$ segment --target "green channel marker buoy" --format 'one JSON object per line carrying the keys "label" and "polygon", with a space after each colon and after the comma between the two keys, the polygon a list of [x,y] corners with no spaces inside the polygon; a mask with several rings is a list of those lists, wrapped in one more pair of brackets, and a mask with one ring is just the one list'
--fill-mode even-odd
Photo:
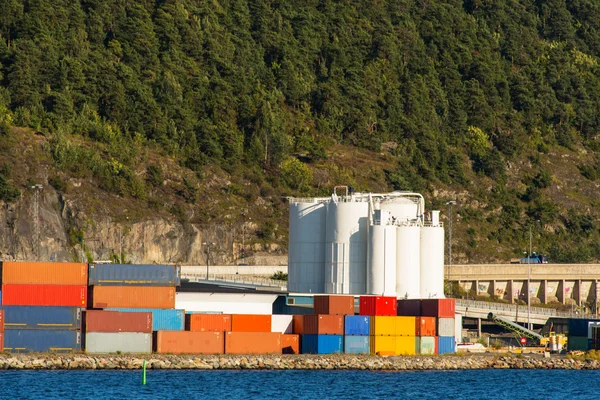
{"label": "green channel marker buoy", "polygon": [[142,385],[146,385],[146,360],[144,360],[143,363],[143,368],[142,381]]}

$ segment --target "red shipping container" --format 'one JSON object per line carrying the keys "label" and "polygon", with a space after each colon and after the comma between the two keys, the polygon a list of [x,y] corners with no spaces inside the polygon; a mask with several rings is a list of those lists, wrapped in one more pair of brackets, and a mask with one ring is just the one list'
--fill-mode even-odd
{"label": "red shipping container", "polygon": [[281,342],[281,333],[265,332],[227,332],[225,335],[225,354],[281,354],[282,349]]}
{"label": "red shipping container", "polygon": [[106,332],[104,333],[119,332],[148,333],[152,333],[152,312],[128,312],[89,310],[84,313],[86,332]]}
{"label": "red shipping container", "polygon": [[148,308],[171,309],[175,308],[175,287],[126,286],[94,286],[93,289],[92,299],[94,308]]}
{"label": "red shipping container", "polygon": [[186,320],[186,330],[196,332],[226,332],[231,331],[232,324],[231,321],[231,315],[227,314],[188,314],[185,316]]}
{"label": "red shipping container", "polygon": [[421,302],[421,316],[428,316],[440,318],[455,318],[455,299],[451,298],[446,299],[423,299]]}
{"label": "red shipping container", "polygon": [[344,316],[340,315],[304,315],[303,328],[303,334],[342,335],[344,334]]}
{"label": "red shipping container", "polygon": [[2,282],[5,284],[48,284],[71,285],[88,285],[88,264],[84,263],[52,262],[7,262],[2,262]]}
{"label": "red shipping container", "polygon": [[414,316],[416,317],[421,316],[421,299],[407,299],[405,300],[397,300],[397,316]]}
{"label": "red shipping container", "polygon": [[339,296],[329,295],[327,296],[314,296],[314,314],[339,315],[355,315],[354,296]]}
{"label": "red shipping container", "polygon": [[415,336],[436,336],[436,317],[416,317],[416,323]]}
{"label": "red shipping container", "polygon": [[[0,332],[3,332],[4,330],[4,311],[2,310],[0,310]],[[3,348],[0,348],[0,352],[2,349]]]}
{"label": "red shipping container", "polygon": [[66,306],[81,307],[85,308],[87,305],[87,286],[57,285],[32,285],[2,284],[2,301],[3,305],[31,306]]}
{"label": "red shipping container", "polygon": [[282,334],[281,337],[282,354],[300,354],[300,335],[292,334]]}
{"label": "red shipping container", "polygon": [[231,332],[271,332],[272,320],[270,315],[241,314],[233,314],[231,317]]}
{"label": "red shipping container", "polygon": [[294,315],[293,318],[293,322],[292,329],[294,334],[304,334],[304,315]]}
{"label": "red shipping container", "polygon": [[397,300],[395,297],[381,296],[360,296],[360,310],[359,314],[367,316],[397,316]]}
{"label": "red shipping container", "polygon": [[224,332],[200,332],[178,331],[157,331],[155,343],[155,348],[157,353],[181,354],[224,354]]}

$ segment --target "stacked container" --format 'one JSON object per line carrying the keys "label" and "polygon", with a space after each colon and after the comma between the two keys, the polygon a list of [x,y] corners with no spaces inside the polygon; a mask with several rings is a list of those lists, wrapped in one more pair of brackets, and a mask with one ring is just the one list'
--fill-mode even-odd
{"label": "stacked container", "polygon": [[455,330],[456,332],[455,311],[455,299],[448,298],[450,299],[425,299],[421,300],[421,316],[426,317],[433,317],[437,319],[437,352],[434,354],[440,354],[455,353],[456,349]]}
{"label": "stacked container", "polygon": [[[314,315],[306,315],[294,316],[293,323],[294,333],[301,335],[300,339],[302,352],[304,354],[335,354],[344,352],[345,316],[354,316],[354,296],[332,295],[328,296],[314,296]],[[364,349],[365,345],[360,343],[361,339],[354,339],[350,337],[348,345],[350,350],[356,353],[364,353]]]}
{"label": "stacked container", "polygon": [[[104,309],[106,314],[88,314],[93,318],[104,318],[111,322],[114,332],[100,332],[93,330],[86,332],[86,347],[89,352],[99,353],[103,352],[146,353],[151,352],[153,347],[153,332],[170,331],[183,331],[185,326],[185,311],[174,309],[176,286],[180,285],[180,266],[167,265],[89,264],[89,284],[92,288],[91,302],[94,309]],[[149,328],[139,325],[133,329],[126,320],[129,316],[132,320],[143,317],[151,324]],[[174,340],[170,337],[169,342],[178,347]],[[165,335],[155,335],[162,339]]]}
{"label": "stacked container", "polygon": [[4,343],[3,351],[16,352],[67,352],[81,350],[81,309],[87,307],[87,291],[88,269],[87,264],[77,263],[28,262],[3,262],[2,273],[2,289],[5,331],[3,335]]}
{"label": "stacked container", "polygon": [[4,348],[4,311],[2,310],[0,310],[0,350],[3,350]]}
{"label": "stacked container", "polygon": [[282,350],[281,337],[281,332],[272,332],[272,315],[256,314],[233,314],[231,317],[231,331],[225,333],[225,354],[265,354],[276,353],[281,354]]}
{"label": "stacked container", "polygon": [[85,348],[88,353],[152,353],[152,313],[148,312],[133,312],[129,313],[114,311],[88,310],[85,314]]}

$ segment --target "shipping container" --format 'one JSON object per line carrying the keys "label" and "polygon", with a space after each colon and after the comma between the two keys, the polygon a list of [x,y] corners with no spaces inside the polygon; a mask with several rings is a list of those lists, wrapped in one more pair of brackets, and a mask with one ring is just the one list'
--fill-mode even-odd
{"label": "shipping container", "polygon": [[94,308],[147,308],[170,309],[175,308],[175,287],[169,287],[114,286],[94,286],[92,298]]}
{"label": "shipping container", "polygon": [[416,317],[412,316],[397,316],[393,318],[395,318],[396,324],[396,336],[416,336]]}
{"label": "shipping container", "polygon": [[344,339],[343,335],[324,335],[306,334],[301,336],[301,342],[302,354],[342,354],[344,350]]}
{"label": "shipping container", "polygon": [[438,321],[437,326],[437,335],[440,336],[450,337],[455,335],[455,319],[453,318],[438,318],[437,321]]}
{"label": "shipping container", "polygon": [[567,341],[567,347],[568,351],[588,351],[589,349],[589,344],[588,337],[586,336],[573,336],[569,335]]}
{"label": "shipping container", "polygon": [[592,337],[592,333],[593,329],[600,326],[600,321],[589,321],[588,324],[588,339],[591,339]]}
{"label": "shipping container", "polygon": [[421,300],[421,316],[428,316],[440,318],[455,318],[455,299],[451,298],[446,299],[425,299]]}
{"label": "shipping container", "polygon": [[348,335],[344,337],[344,354],[370,354],[370,336],[352,336]]}
{"label": "shipping container", "polygon": [[415,336],[436,336],[436,317],[416,317],[416,325]]}
{"label": "shipping container", "polygon": [[152,333],[152,313],[148,312],[132,312],[128,313],[112,311],[89,310],[84,313],[85,329],[86,333],[93,332],[125,332]]}
{"label": "shipping container", "polygon": [[232,314],[231,321],[231,332],[271,332],[271,315],[253,314]]}
{"label": "shipping container", "polygon": [[152,334],[148,333],[116,332],[118,333],[93,332],[85,333],[85,351],[88,353],[96,353],[100,354],[111,353],[144,353],[148,354],[152,352]]}
{"label": "shipping container", "polygon": [[314,296],[314,314],[337,315],[355,315],[354,296],[340,295],[328,295],[326,296]]}
{"label": "shipping container", "polygon": [[294,315],[293,318],[293,333],[296,334],[304,334],[304,315]]}
{"label": "shipping container", "polygon": [[455,337],[453,336],[438,336],[438,354],[443,355],[441,354],[454,353],[456,352],[456,348]]}
{"label": "shipping container", "polygon": [[9,352],[72,352],[81,350],[81,332],[77,330],[54,330],[50,329],[46,330],[13,329],[4,331],[4,351]]}
{"label": "shipping container", "polygon": [[89,286],[159,286],[163,287],[174,286],[179,286],[181,282],[181,266],[146,264],[141,265],[129,264],[89,264]]}
{"label": "shipping container", "polygon": [[397,300],[397,316],[421,316],[421,299],[406,299],[402,300]]}
{"label": "shipping container", "polygon": [[416,338],[417,354],[420,355],[434,355],[436,350],[436,338],[433,336],[423,336]]}
{"label": "shipping container", "polygon": [[367,316],[353,315],[345,316],[344,323],[344,335],[359,335],[370,336],[370,321],[371,317]]}
{"label": "shipping container", "polygon": [[370,335],[375,336],[396,336],[396,331],[397,327],[396,322],[396,317],[390,316],[370,316]]}
{"label": "shipping container", "polygon": [[132,312],[148,312],[152,313],[152,331],[169,330],[181,331],[185,329],[185,310],[167,309],[145,308],[108,308],[107,311]]}
{"label": "shipping container", "polygon": [[157,353],[182,354],[224,354],[224,332],[194,331],[196,332],[182,331],[158,331],[156,334],[155,349]]}
{"label": "shipping container", "polygon": [[313,314],[313,307],[304,305],[294,305],[288,304],[287,296],[280,296],[273,302],[272,309],[272,314],[295,315],[300,315]]}
{"label": "shipping container", "polygon": [[185,316],[186,320],[186,330],[196,332],[224,332],[231,331],[232,323],[231,325],[232,317],[230,314],[188,314]]}
{"label": "shipping container", "polygon": [[326,335],[344,335],[344,316],[340,315],[305,315],[303,323],[303,334]]}
{"label": "shipping container", "polygon": [[2,305],[2,293],[0,290],[0,305]]}
{"label": "shipping container", "polygon": [[272,315],[271,328],[271,332],[278,332],[284,334],[293,334],[293,315]]}
{"label": "shipping container", "polygon": [[281,337],[282,354],[300,354],[300,335],[294,334],[282,334]]}
{"label": "shipping container", "polygon": [[360,302],[359,313],[360,315],[377,316],[397,316],[397,300],[395,297],[381,296],[360,296]]}
{"label": "shipping container", "polygon": [[81,307],[85,308],[87,305],[87,286],[55,285],[32,285],[10,284],[3,284],[3,306],[64,306]]}
{"label": "shipping container", "polygon": [[88,284],[88,265],[84,263],[50,262],[5,262],[2,262],[2,284],[9,284],[36,285],[71,285],[80,286]]}
{"label": "shipping container", "polygon": [[378,335],[376,336],[370,336],[370,354],[375,355],[396,355],[396,342],[397,336],[384,336]]}
{"label": "shipping container", "polygon": [[15,329],[20,330],[24,329],[61,330],[77,330],[81,328],[82,308],[76,307],[72,307],[16,306],[3,306],[4,318],[4,325],[5,329]]}
{"label": "shipping container", "polygon": [[0,352],[3,352],[4,350],[4,332],[0,332]]}
{"label": "shipping container", "polygon": [[[4,310],[0,310],[0,332],[3,332],[4,330]],[[1,348],[0,346],[0,350],[1,352]]]}
{"label": "shipping container", "polygon": [[[281,354],[282,350],[281,337],[281,333],[269,332],[225,332],[225,354]],[[235,324],[235,318],[233,320]]]}
{"label": "shipping container", "polygon": [[396,336],[396,355],[417,355],[417,337],[413,336]]}

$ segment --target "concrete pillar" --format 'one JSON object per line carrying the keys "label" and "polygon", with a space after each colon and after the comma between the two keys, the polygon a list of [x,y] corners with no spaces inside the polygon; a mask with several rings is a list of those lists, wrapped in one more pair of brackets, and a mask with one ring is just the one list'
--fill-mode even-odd
{"label": "concrete pillar", "polygon": [[475,280],[475,296],[478,296],[479,294],[479,280],[477,280],[479,279]]}
{"label": "concrete pillar", "polygon": [[566,302],[565,285],[565,280],[563,279],[559,281],[559,288],[557,291],[557,296],[559,297],[559,301],[563,304],[567,303]]}
{"label": "concrete pillar", "polygon": [[488,290],[490,297],[495,296],[496,296],[496,291],[495,293],[496,285],[496,280],[491,280],[490,283]]}
{"label": "concrete pillar", "polygon": [[481,318],[478,318],[477,320],[478,332],[478,337],[481,337],[482,332],[481,325],[482,327]]}
{"label": "concrete pillar", "polygon": [[579,279],[580,280],[576,280],[574,284],[574,291],[576,291],[577,292],[573,294],[577,296],[575,298],[577,306],[581,307],[582,303],[581,294],[582,290],[581,289],[581,280]]}
{"label": "concrete pillar", "polygon": [[543,304],[547,304],[547,280],[543,279],[545,280],[541,280],[540,285],[539,291],[540,293],[540,300]]}
{"label": "concrete pillar", "polygon": [[509,293],[508,295],[508,299],[511,304],[515,303],[514,302],[515,297],[514,296],[514,284],[513,280],[509,280],[507,283],[507,289]]}

